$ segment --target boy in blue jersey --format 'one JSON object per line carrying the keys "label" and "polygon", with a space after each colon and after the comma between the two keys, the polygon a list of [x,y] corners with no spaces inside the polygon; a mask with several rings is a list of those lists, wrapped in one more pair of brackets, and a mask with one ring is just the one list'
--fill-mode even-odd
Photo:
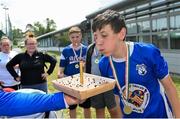
{"label": "boy in blue jersey", "polygon": [[6,92],[1,89],[0,90],[0,116],[21,116],[33,114],[37,113],[50,111],[64,109],[68,107],[68,105],[76,104],[79,102],[78,99],[76,99],[67,95],[65,95],[61,92],[52,94],[43,94],[37,93],[29,94],[31,93],[13,92]]}
{"label": "boy in blue jersey", "polygon": [[[75,26],[75,27],[70,28],[68,33],[71,44],[65,47],[62,52],[61,54],[60,61],[59,69],[58,74],[58,78],[62,78],[66,76],[70,76],[76,74],[80,72],[79,66],[79,62],[80,60],[85,62],[86,57],[86,53],[87,47],[82,44],[81,45],[82,34],[80,28]],[[91,117],[90,108],[90,99],[88,99],[82,104],[79,105],[84,108],[84,116],[85,118],[89,118]],[[70,117],[72,118],[76,118],[76,109],[77,105],[73,105],[69,107],[70,111]]]}
{"label": "boy in blue jersey", "polygon": [[[114,96],[113,90],[111,90],[97,95],[90,98],[91,101],[91,105],[94,109],[95,107],[96,114],[96,118],[105,118],[105,108],[107,107],[109,113],[112,119],[113,118],[118,118],[120,117],[119,110],[119,98],[118,96]],[[86,73],[88,73],[96,75],[101,75],[98,64],[100,59],[102,56],[102,55],[97,49],[95,46],[95,43],[92,43],[92,44],[88,46],[86,60],[85,66],[86,68]],[[116,102],[117,99],[117,104]]]}
{"label": "boy in blue jersey", "polygon": [[120,99],[120,105],[122,113],[122,118],[159,118],[180,117],[180,102],[178,98],[176,89],[170,76],[168,70],[167,62],[162,57],[159,50],[154,46],[150,44],[140,43],[125,42],[126,32],[127,31],[124,19],[119,13],[111,10],[108,10],[103,13],[98,15],[93,19],[93,23],[92,27],[97,47],[100,52],[105,55],[100,61],[99,66],[102,76],[113,78],[117,80],[117,85],[113,92],[119,95]]}

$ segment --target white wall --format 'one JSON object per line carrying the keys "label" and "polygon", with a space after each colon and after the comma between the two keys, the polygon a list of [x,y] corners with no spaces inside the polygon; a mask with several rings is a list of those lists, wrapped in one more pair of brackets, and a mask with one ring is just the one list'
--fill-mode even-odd
{"label": "white wall", "polygon": [[57,47],[38,47],[38,51],[58,51],[62,52],[62,51],[64,47],[59,47],[61,48]]}

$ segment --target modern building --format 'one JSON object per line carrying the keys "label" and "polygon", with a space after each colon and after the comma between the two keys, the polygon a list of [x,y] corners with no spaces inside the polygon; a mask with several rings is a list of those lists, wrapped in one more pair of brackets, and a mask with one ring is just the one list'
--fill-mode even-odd
{"label": "modern building", "polygon": [[157,46],[161,50],[162,54],[168,62],[170,72],[180,74],[180,60],[179,62],[180,56],[180,7],[180,1],[178,0],[127,0],[120,2],[102,9],[91,14],[86,17],[91,23],[93,18],[98,14],[106,10],[107,9],[111,9],[115,10],[119,12],[125,17],[128,31],[127,38],[126,40],[130,41],[141,42],[151,43]]}
{"label": "modern building", "polygon": [[75,24],[65,28],[63,28],[59,30],[50,32],[43,35],[37,37],[38,43],[40,48],[41,46],[41,49],[51,49],[55,50],[54,49],[58,50],[59,48],[57,47],[62,47],[67,45],[70,44],[70,41],[68,37],[68,31],[71,27],[76,26],[80,27],[82,31],[83,37],[82,41],[83,43],[83,44],[87,45],[91,43],[91,38],[92,40],[90,33],[90,28],[89,26],[88,31],[86,27],[87,27],[87,20],[84,21],[80,23],[76,24]]}
{"label": "modern building", "polygon": [[128,31],[126,40],[136,42],[142,42],[151,43],[157,46],[161,50],[162,54],[168,62],[169,68],[171,73],[180,74],[180,37],[180,1],[178,0],[124,0],[119,2],[118,2],[109,6],[107,6],[93,13],[86,16],[86,21],[82,22],[81,26],[82,26],[86,27],[84,31],[86,37],[90,39],[94,39],[93,38],[92,32],[88,24],[92,24],[92,19],[98,14],[108,9],[112,9],[117,11],[122,14],[125,18],[127,26]]}

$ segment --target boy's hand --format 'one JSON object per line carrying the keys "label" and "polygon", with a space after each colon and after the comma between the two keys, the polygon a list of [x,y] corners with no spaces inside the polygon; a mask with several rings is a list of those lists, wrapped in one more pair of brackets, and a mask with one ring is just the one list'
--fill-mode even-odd
{"label": "boy's hand", "polygon": [[64,77],[64,73],[58,73],[58,78],[63,78]]}
{"label": "boy's hand", "polygon": [[78,99],[71,96],[65,94],[64,97],[68,105],[70,105],[79,104],[79,100]]}

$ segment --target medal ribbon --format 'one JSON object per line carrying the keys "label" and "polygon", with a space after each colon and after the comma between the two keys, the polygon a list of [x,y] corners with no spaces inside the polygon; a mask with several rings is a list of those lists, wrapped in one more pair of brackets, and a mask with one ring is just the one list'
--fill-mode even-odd
{"label": "medal ribbon", "polygon": [[[76,59],[76,61],[79,61],[78,57],[73,47],[72,48],[72,49]],[[82,57],[82,46],[81,44],[80,55],[80,61]]]}
{"label": "medal ribbon", "polygon": [[95,57],[98,57],[99,53],[95,47],[94,49],[94,53]]}
{"label": "medal ribbon", "polygon": [[[126,86],[125,91],[126,91],[125,94],[126,94],[125,97],[128,102],[129,96],[129,67],[130,61],[129,60],[130,54],[129,47],[129,43],[126,43],[127,52],[126,59],[125,74],[125,88]],[[110,56],[109,59],[111,68],[112,68],[113,75],[116,81],[116,84],[119,90],[120,94],[121,97],[124,98],[122,96],[123,94],[120,84],[119,85],[117,74],[112,60],[112,56]]]}

